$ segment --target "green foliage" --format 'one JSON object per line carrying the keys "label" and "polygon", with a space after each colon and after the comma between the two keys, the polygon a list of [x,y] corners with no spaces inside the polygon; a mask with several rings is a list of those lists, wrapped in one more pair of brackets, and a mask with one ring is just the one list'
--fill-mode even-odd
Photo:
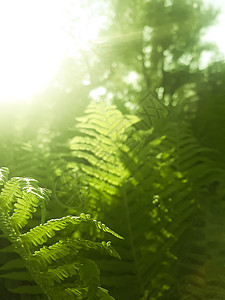
{"label": "green foliage", "polygon": [[[37,213],[48,200],[48,190],[40,188],[35,180],[15,177],[8,180],[8,168],[1,168],[0,177],[3,188],[0,196],[1,212],[1,227],[4,234],[14,245],[14,251],[19,253],[26,268],[41,290],[32,283],[28,285],[30,277],[24,270],[24,266],[14,258],[3,266],[1,277],[8,280],[23,279],[22,286],[15,286],[9,290],[18,293],[34,295],[42,291],[51,299],[111,299],[106,290],[100,288],[99,268],[101,272],[101,282],[116,299],[184,299],[189,296],[195,299],[209,299],[213,297],[224,298],[224,202],[225,193],[224,184],[225,175],[224,171],[223,142],[218,128],[224,128],[223,97],[218,94],[213,107],[209,98],[204,104],[200,100],[189,119],[190,103],[181,102],[168,114],[158,115],[158,108],[164,105],[155,106],[154,125],[145,122],[146,116],[123,115],[116,107],[100,102],[92,102],[86,110],[86,115],[78,119],[75,135],[70,141],[63,167],[58,176],[65,172],[68,176],[67,183],[71,180],[72,186],[68,193],[83,196],[85,213],[76,216],[80,208],[72,205],[68,206],[66,217],[55,218],[32,227],[31,218],[36,211],[40,221],[42,213]],[[68,187],[62,181],[55,192],[58,201],[66,207],[67,200],[64,194],[58,193]],[[101,242],[103,232],[113,234],[113,242],[119,254],[111,246],[110,242]],[[95,220],[102,220],[121,234],[125,240],[101,222]],[[13,251],[7,247],[0,252]],[[74,181],[73,173],[80,179]],[[91,218],[89,214],[94,215],[95,219]]]}
{"label": "green foliage", "polygon": [[[202,69],[200,59],[204,53],[214,54],[213,59],[219,60],[214,46],[201,40],[202,33],[214,21],[217,11],[206,5],[200,0],[152,0],[144,1],[126,0],[120,1],[112,0],[106,27],[100,31],[99,40],[90,42],[85,50],[79,50],[75,59],[67,59],[62,66],[60,73],[49,88],[26,107],[0,104],[1,137],[0,164],[10,168],[12,176],[26,176],[37,178],[42,185],[54,191],[49,202],[49,190],[40,188],[34,179],[14,177],[8,180],[9,170],[4,167],[0,169],[0,222],[2,233],[0,237],[0,288],[3,299],[35,300],[46,299],[75,299],[128,300],[225,299],[224,219],[225,179],[224,140],[225,132],[224,79],[225,73],[224,62],[220,61]],[[104,88],[105,96],[98,96],[94,93],[99,87]],[[95,7],[95,1],[84,1],[88,7]],[[103,237],[110,232],[113,245]]]}
{"label": "green foliage", "polygon": [[[104,117],[106,111],[110,111],[114,116],[115,107],[107,107],[101,103],[93,103],[87,110],[87,116],[81,119],[77,127],[82,136],[76,136],[71,143],[71,148],[75,161],[69,164],[86,180],[85,185],[92,186],[86,206],[86,210],[93,211],[116,229],[121,231],[126,240],[117,246],[123,261],[98,260],[103,276],[102,280],[118,299],[153,299],[175,299],[186,296],[186,282],[192,282],[192,277],[188,261],[193,261],[193,268],[199,269],[198,263],[205,264],[205,251],[211,257],[213,264],[217,264],[215,259],[218,255],[204,244],[204,252],[198,251],[199,247],[195,240],[195,235],[199,244],[202,237],[207,236],[210,225],[221,233],[221,225],[215,227],[211,221],[217,216],[212,213],[205,219],[201,221],[200,215],[206,216],[211,209],[205,201],[207,189],[214,185],[224,185],[224,172],[222,168],[215,165],[212,156],[214,149],[202,145],[195,136],[192,125],[185,120],[179,121],[180,107],[169,117],[161,119],[158,129],[142,130],[132,122],[125,128],[123,133],[116,135],[114,139],[106,139],[112,134],[111,127],[114,123],[105,121]],[[199,288],[199,294],[208,297],[207,286],[207,277]],[[200,233],[201,224],[206,224],[207,233]],[[195,290],[190,287],[188,294],[195,296]],[[126,116],[120,116],[120,123],[125,122]],[[105,152],[107,142],[112,142]],[[212,195],[207,195],[209,203]],[[225,197],[223,192],[219,197]],[[97,212],[94,207],[100,208]],[[221,280],[215,277],[216,282]]]}
{"label": "green foliage", "polygon": [[[110,233],[119,238],[121,237],[105,225],[98,221],[91,219],[90,215],[81,214],[81,217],[69,216],[58,219],[53,219],[28,230],[26,226],[36,211],[40,202],[49,196],[49,191],[39,187],[36,180],[17,177],[7,181],[6,176],[9,172],[7,168],[0,168],[1,179],[1,183],[4,184],[0,197],[0,206],[1,210],[0,221],[0,227],[4,234],[11,242],[15,252],[19,254],[22,259],[15,259],[6,263],[1,268],[2,271],[8,271],[0,276],[2,278],[25,281],[25,282],[34,281],[40,288],[39,290],[35,285],[17,287],[9,290],[16,293],[27,293],[34,294],[42,292],[47,295],[49,299],[75,299],[76,294],[77,296],[89,299],[102,299],[102,291],[100,288],[100,272],[98,266],[90,259],[86,258],[89,252],[98,251],[101,253],[106,253],[117,258],[121,258],[111,246],[111,242],[96,242],[79,238],[75,238],[76,233],[80,230],[75,227],[84,222],[95,224],[98,229]],[[70,237],[63,235],[59,238],[53,239],[58,231],[68,230],[72,230]],[[18,271],[14,271],[14,269],[22,269]],[[24,270],[24,265],[27,270]],[[106,290],[105,295],[108,295]]]}

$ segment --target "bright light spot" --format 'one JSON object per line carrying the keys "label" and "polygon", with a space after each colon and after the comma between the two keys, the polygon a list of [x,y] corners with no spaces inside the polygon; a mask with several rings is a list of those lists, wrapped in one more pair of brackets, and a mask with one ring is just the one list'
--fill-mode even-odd
{"label": "bright light spot", "polygon": [[90,97],[94,100],[96,101],[100,99],[101,97],[102,96],[106,94],[106,90],[105,88],[100,86],[101,87],[99,87],[95,89],[90,92]]}
{"label": "bright light spot", "polygon": [[[99,5],[99,3],[94,3],[88,10],[86,7],[82,7],[79,1],[74,0],[72,4],[73,9],[71,13],[69,14],[74,23],[70,25],[70,34],[72,38],[71,41],[71,47],[75,42],[75,47],[81,50],[89,50],[89,42],[95,41],[97,39],[99,30],[103,25],[103,24],[107,22],[107,16],[103,15],[96,14],[100,9],[103,4]],[[76,12],[75,16],[73,12]]]}
{"label": "bright light spot", "polygon": [[127,76],[124,77],[123,80],[126,84],[129,84],[133,86],[133,88],[137,89],[135,90],[140,90],[141,88],[138,83],[139,79],[139,77],[138,73],[134,71],[130,71]]}
{"label": "bright light spot", "polygon": [[137,73],[138,72],[132,71],[131,72],[130,71],[126,77],[124,77],[124,81],[129,84],[135,83],[138,79],[139,77]]}
{"label": "bright light spot", "polygon": [[76,0],[8,0],[6,1],[0,1],[0,43],[1,47],[0,56],[0,101],[21,100],[27,100],[31,99],[33,95],[42,90],[48,85],[56,73],[63,59],[70,56],[77,57],[81,50],[86,48],[90,40],[97,38],[98,32],[105,19],[93,15],[99,11],[90,10],[89,12],[82,7],[80,1]]}
{"label": "bright light spot", "polygon": [[[217,18],[216,24],[209,28],[209,29],[205,35],[203,36],[203,40],[206,41],[215,43],[221,53],[222,54],[218,56],[218,60],[224,59],[225,57],[225,41],[223,37],[224,36],[225,20],[225,1],[223,0],[206,0],[207,4],[211,4],[213,7],[221,9],[221,11]],[[211,54],[205,51],[206,52],[202,54],[202,63],[205,67],[209,61],[210,62],[211,58],[212,58]]]}

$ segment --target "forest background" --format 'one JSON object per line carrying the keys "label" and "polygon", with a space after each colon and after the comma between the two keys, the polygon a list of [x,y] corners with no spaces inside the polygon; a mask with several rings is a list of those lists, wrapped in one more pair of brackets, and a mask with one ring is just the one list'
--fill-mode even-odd
{"label": "forest background", "polygon": [[[111,0],[107,26],[100,30],[98,41],[90,44],[88,49],[79,49],[80,58],[68,58],[62,64],[58,73],[48,88],[27,104],[0,102],[0,166],[9,168],[11,177],[18,176],[36,178],[41,186],[51,190],[52,194],[46,208],[45,220],[71,215],[90,214],[92,218],[100,220],[125,239],[111,237],[112,245],[121,256],[121,260],[96,254],[93,259],[101,271],[101,283],[116,300],[156,299],[225,299],[225,161],[224,157],[225,137],[225,65],[216,46],[201,39],[202,35],[215,21],[218,11],[198,0]],[[3,265],[15,255],[4,250],[8,243],[3,234],[1,238],[0,275],[1,299],[44,299],[41,294],[34,295],[24,290],[13,290],[26,283],[16,270],[16,279],[9,276]],[[95,230],[85,227],[80,230],[80,235],[96,242],[102,237]],[[202,56],[209,52],[212,60],[207,66],[202,67]],[[73,299],[104,299],[99,296],[85,295]],[[85,1],[87,8],[92,10],[96,1]],[[29,226],[37,225],[35,217]]]}

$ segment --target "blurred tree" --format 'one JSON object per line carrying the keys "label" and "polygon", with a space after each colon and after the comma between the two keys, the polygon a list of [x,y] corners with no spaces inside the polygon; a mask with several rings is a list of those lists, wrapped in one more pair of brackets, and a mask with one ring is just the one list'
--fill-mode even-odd
{"label": "blurred tree", "polygon": [[109,28],[101,32],[102,40],[93,45],[93,51],[98,57],[99,61],[107,70],[107,80],[105,85],[109,95],[119,106],[129,103],[137,104],[137,99],[150,90],[156,93],[158,98],[163,100],[166,105],[176,105],[179,91],[185,87],[193,88],[193,84],[196,84],[200,75],[199,71],[202,55],[204,51],[212,51],[216,49],[215,45],[205,42],[201,40],[202,35],[210,25],[212,25],[219,11],[206,6],[202,0],[142,0],[136,1],[132,0],[120,1],[114,0],[112,4],[111,18]]}

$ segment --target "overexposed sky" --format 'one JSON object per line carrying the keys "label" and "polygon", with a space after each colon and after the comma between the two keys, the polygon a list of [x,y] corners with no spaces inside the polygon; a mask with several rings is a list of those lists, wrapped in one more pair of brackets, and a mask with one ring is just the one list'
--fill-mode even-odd
{"label": "overexposed sky", "polygon": [[225,40],[224,36],[225,32],[225,0],[205,0],[203,1],[207,4],[212,4],[213,6],[217,8],[221,8],[221,12],[216,21],[215,25],[210,28],[209,29],[207,33],[203,38],[205,40],[215,42],[224,56],[225,58]]}
{"label": "overexposed sky", "polygon": [[[85,48],[88,41],[96,38],[100,27],[103,20],[97,14],[100,7],[96,7],[95,11],[91,10],[85,10],[82,6],[82,1],[76,0],[8,0],[6,1],[0,0],[0,101],[28,100],[32,99],[33,95],[38,92],[45,89],[54,77],[63,59],[67,57],[81,52],[79,49]],[[73,37],[68,34],[68,30]]]}

